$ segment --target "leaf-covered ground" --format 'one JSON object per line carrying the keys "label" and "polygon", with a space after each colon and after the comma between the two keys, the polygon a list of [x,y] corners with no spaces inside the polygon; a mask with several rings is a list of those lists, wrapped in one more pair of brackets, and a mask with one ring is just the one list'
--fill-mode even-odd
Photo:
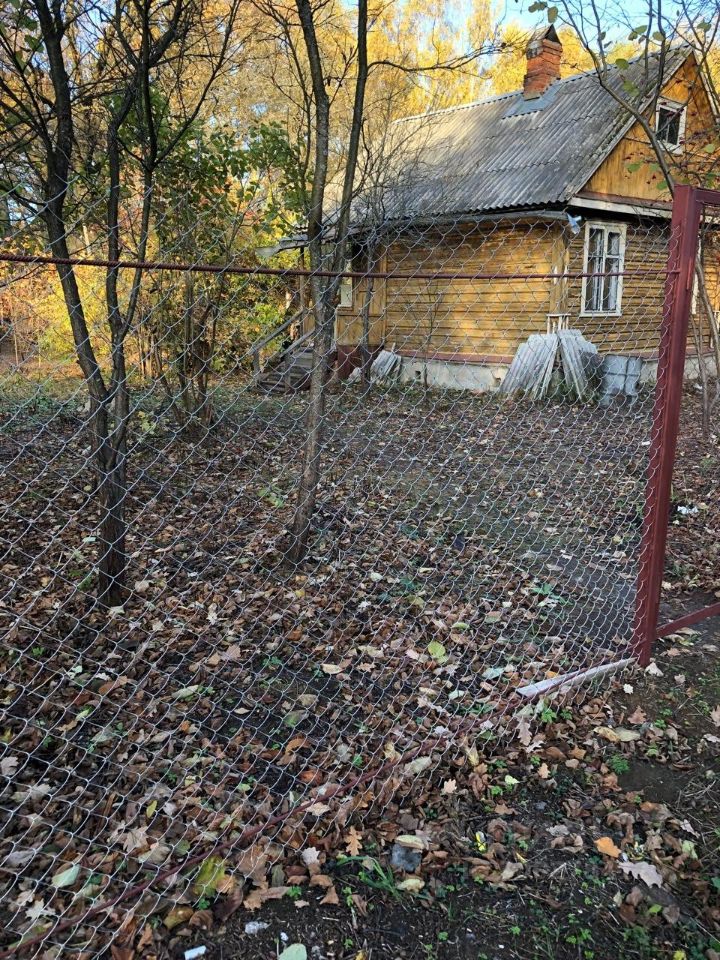
{"label": "leaf-covered ground", "polygon": [[[324,908],[362,913],[365,894],[333,871],[362,873],[390,895],[438,902],[435,879],[445,868],[470,877],[471,890],[503,891],[526,867],[507,852],[507,833],[529,840],[512,806],[526,788],[545,792],[558,778],[607,780],[601,753],[585,744],[622,709],[605,698],[561,717],[558,705],[526,708],[518,687],[623,657],[630,637],[649,424],[649,399],[607,410],[563,404],[498,403],[495,398],[339,389],[332,398],[325,474],[309,558],[296,569],[284,557],[302,434],[303,399],[230,397],[218,430],[204,442],[179,438],[152,403],[138,416],[131,461],[130,538],[132,592],[123,608],[104,615],[92,605],[95,509],[79,403],[49,399],[14,412],[4,433],[2,607],[9,642],[3,650],[2,875],[5,944],[43,939],[46,956],[94,956],[111,945],[115,958],[168,955],[174,938],[219,924],[235,911],[250,916],[267,901],[304,903],[311,887],[323,892]],[[687,396],[681,511],[674,514],[668,596],[687,586],[717,590],[716,444],[697,437],[696,398]],[[399,835],[423,851],[419,876],[395,877],[383,858]],[[433,831],[465,816],[480,824],[476,830],[455,822],[456,839],[440,842]],[[577,843],[570,827],[552,836],[555,852]],[[556,737],[565,744],[561,766],[547,751]]]}
{"label": "leaf-covered ground", "polygon": [[[206,929],[192,930],[190,943],[207,945],[210,960],[271,960],[287,945],[300,944],[310,957],[349,960],[384,958],[453,958],[531,960],[718,960],[720,944],[720,628],[709,622],[662,641],[649,672],[624,676],[585,704],[554,704],[535,729],[480,757],[458,758],[414,796],[388,808],[380,825],[359,835],[357,856],[351,858],[347,833],[331,842],[309,835],[282,879],[286,889],[280,901],[240,908],[227,923],[214,918]],[[391,869],[392,849],[398,838],[421,855],[414,872]],[[418,880],[415,892],[406,893],[408,880]]]}

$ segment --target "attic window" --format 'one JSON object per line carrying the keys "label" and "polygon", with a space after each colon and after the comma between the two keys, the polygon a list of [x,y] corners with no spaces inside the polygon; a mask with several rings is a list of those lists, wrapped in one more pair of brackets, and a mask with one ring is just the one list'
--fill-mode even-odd
{"label": "attic window", "polygon": [[658,102],[656,117],[656,130],[658,138],[668,150],[676,150],[681,147],[684,136],[685,128],[686,106],[683,104],[663,99]]}

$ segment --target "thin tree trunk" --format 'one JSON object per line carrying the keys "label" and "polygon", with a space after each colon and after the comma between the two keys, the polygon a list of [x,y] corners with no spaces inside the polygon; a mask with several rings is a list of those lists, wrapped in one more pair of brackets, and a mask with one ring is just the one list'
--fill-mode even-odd
{"label": "thin tree trunk", "polygon": [[114,467],[104,470],[99,492],[102,510],[99,528],[100,538],[100,554],[98,572],[98,600],[107,607],[121,606],[125,597],[125,573],[127,564],[125,502],[127,490],[126,459],[123,454]]}
{"label": "thin tree trunk", "polygon": [[[362,330],[361,333],[361,347],[360,351],[361,359],[361,370],[362,382],[367,386],[370,382],[370,374],[372,363],[369,340],[370,336],[370,308],[373,294],[374,280],[374,276],[370,275],[367,278],[365,293],[361,313]],[[375,268],[371,265],[369,273]]]}
{"label": "thin tree trunk", "polygon": [[711,403],[710,399],[708,374],[705,364],[702,337],[702,329],[695,315],[691,314],[691,326],[693,338],[698,364],[698,374],[700,378],[701,386],[702,408],[702,432],[705,439],[709,438]]}
{"label": "thin tree trunk", "polygon": [[312,275],[310,281],[316,327],[302,468],[293,523],[289,559],[298,564],[306,552],[319,481],[324,429],[326,391],[335,320],[335,300],[340,280],[337,274],[344,265],[356,168],[362,127],[365,91],[368,70],[367,49],[367,0],[358,0],[358,68],[349,141],[332,263],[334,275],[329,281],[316,274],[323,263],[324,195],[327,178],[330,129],[330,104],[310,0],[296,0],[297,7],[309,63],[315,102],[315,165],[308,220],[308,245]]}

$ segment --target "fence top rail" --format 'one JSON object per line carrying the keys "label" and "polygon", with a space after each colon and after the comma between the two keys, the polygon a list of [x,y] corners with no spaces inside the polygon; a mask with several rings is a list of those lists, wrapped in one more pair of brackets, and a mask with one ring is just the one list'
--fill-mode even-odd
{"label": "fence top rail", "polygon": [[540,280],[579,279],[597,277],[656,277],[674,274],[678,271],[670,267],[613,271],[580,271],[517,273],[477,271],[363,271],[251,266],[242,266],[230,264],[178,263],[173,262],[132,260],[113,260],[98,258],[68,257],[57,257],[46,255],[0,253],[0,262],[35,265],[47,265],[81,267],[93,267],[118,270],[125,269],[156,271],[189,272],[250,276],[307,277],[375,279],[480,280]]}

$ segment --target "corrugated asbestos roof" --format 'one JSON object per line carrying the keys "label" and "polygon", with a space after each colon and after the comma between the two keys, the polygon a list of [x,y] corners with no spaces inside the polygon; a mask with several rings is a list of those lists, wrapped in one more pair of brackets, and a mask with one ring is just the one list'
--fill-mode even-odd
{"label": "corrugated asbestos roof", "polygon": [[[366,207],[366,214],[372,218],[372,208],[381,204],[384,218],[422,218],[562,204],[572,198],[583,186],[632,120],[591,71],[555,82],[541,98],[526,101],[520,91],[395,122],[389,141],[390,156],[383,185],[363,191],[353,219],[365,219],[359,208]],[[626,69],[609,68],[607,82],[628,98],[628,83],[639,91],[638,102],[646,100],[641,91],[654,90],[660,61],[655,57],[632,60]],[[667,55],[664,73],[668,80],[688,57],[687,48],[676,48]]]}

